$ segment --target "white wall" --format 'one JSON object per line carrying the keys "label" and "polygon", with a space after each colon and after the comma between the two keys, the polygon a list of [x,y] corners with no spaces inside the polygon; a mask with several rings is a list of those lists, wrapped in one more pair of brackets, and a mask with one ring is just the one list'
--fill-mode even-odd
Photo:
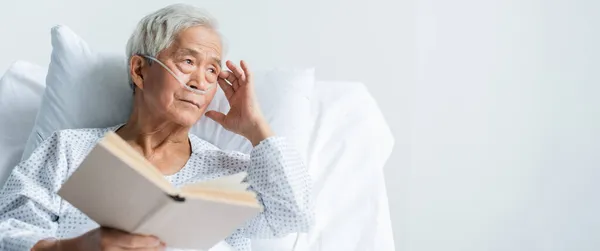
{"label": "white wall", "polygon": [[509,0],[499,1],[463,0],[419,0],[417,4],[417,78],[412,116],[411,162],[409,175],[406,220],[401,227],[407,229],[408,236],[403,236],[398,249],[415,251],[436,250],[523,250],[600,250],[600,244],[600,140],[600,48],[600,3],[596,1],[537,1]]}

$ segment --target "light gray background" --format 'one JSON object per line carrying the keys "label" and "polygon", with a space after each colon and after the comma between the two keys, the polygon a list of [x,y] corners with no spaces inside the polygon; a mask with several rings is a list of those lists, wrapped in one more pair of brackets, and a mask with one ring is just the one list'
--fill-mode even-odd
{"label": "light gray background", "polygon": [[523,250],[600,250],[600,50],[600,1],[466,0],[419,0],[416,6],[417,74],[411,120],[411,162],[407,187],[406,211],[398,224],[404,233],[398,236],[398,250]]}
{"label": "light gray background", "polygon": [[[205,7],[219,18],[230,48],[229,59],[247,59],[254,67],[295,66],[316,66],[320,79],[353,80],[364,82],[378,101],[396,138],[396,146],[385,170],[397,250],[424,251],[451,250],[597,250],[600,246],[600,195],[600,98],[600,51],[597,47],[600,43],[600,5],[597,1],[485,0],[378,0],[238,1],[182,1]],[[99,51],[123,53],[125,43],[136,22],[144,15],[173,1],[84,1],[68,0],[46,1],[15,1],[0,1],[0,72],[4,72],[11,62],[21,58],[47,66],[50,52],[49,29],[56,24],[67,24]]]}

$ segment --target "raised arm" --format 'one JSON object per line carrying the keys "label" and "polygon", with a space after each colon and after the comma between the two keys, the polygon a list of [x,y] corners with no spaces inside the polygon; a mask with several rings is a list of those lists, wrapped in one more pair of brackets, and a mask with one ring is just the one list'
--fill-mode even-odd
{"label": "raised arm", "polygon": [[231,70],[221,72],[218,79],[219,85],[223,90],[231,107],[227,115],[213,110],[208,112],[205,115],[221,124],[224,128],[246,137],[254,147],[249,157],[247,155],[244,164],[248,173],[248,181],[250,185],[250,189],[255,191],[265,210],[226,240],[231,244],[236,245],[237,237],[256,238],[268,238],[281,237],[293,232],[307,232],[313,220],[310,203],[312,184],[306,167],[299,154],[288,145],[284,138],[275,137],[264,117],[260,109],[255,95],[252,74],[245,62],[241,61],[241,68],[227,60],[227,67]]}
{"label": "raised arm", "polygon": [[264,140],[252,150],[248,164],[248,176],[247,180],[250,185],[250,189],[256,192],[260,201],[264,207],[264,211],[251,221],[241,230],[246,238],[267,238],[282,237],[290,233],[307,232],[312,224],[313,216],[310,204],[312,185],[307,169],[298,153],[287,144],[284,138],[276,137],[271,137]]}

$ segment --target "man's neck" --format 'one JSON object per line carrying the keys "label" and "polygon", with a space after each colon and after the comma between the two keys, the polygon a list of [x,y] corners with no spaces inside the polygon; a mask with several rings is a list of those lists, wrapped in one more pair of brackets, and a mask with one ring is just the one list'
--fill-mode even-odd
{"label": "man's neck", "polygon": [[153,116],[145,115],[139,110],[134,110],[128,122],[116,132],[117,134],[130,144],[142,151],[142,154],[147,157],[153,156],[157,153],[162,153],[172,149],[181,150],[186,149],[191,152],[188,133],[190,128],[182,126],[161,118],[153,118]]}

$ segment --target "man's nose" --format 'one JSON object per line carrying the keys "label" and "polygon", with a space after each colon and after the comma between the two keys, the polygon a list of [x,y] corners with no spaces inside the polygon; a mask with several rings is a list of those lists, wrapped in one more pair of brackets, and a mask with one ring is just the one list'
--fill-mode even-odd
{"label": "man's nose", "polygon": [[187,84],[190,88],[195,89],[201,90],[205,91],[208,90],[210,84],[206,81],[205,77],[205,73],[201,71],[196,71],[196,72],[192,74],[190,79]]}

